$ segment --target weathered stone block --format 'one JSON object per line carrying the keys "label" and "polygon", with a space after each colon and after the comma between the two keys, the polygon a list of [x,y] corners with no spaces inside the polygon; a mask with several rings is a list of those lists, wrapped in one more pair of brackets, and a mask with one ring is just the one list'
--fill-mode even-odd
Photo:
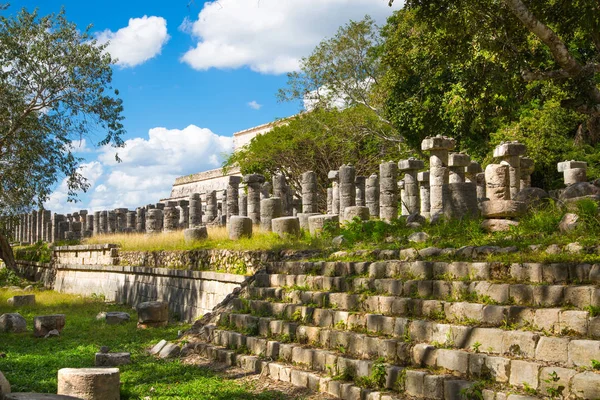
{"label": "weathered stone block", "polygon": [[35,295],[31,294],[33,295],[20,295],[14,296],[10,298],[7,300],[8,304],[17,307],[30,306],[35,305]]}
{"label": "weathered stone block", "polygon": [[522,387],[526,384],[530,387],[534,389],[538,389],[538,385],[539,373],[541,368],[540,364],[519,360],[512,360],[511,363],[510,384],[515,386]]}
{"label": "weathered stone block", "polygon": [[481,203],[481,213],[484,218],[513,218],[521,216],[526,213],[527,210],[526,203],[512,200],[502,200],[498,199],[494,200],[485,201]]}
{"label": "weathered stone block", "polygon": [[63,368],[58,371],[58,385],[57,394],[61,395],[65,395],[92,400],[120,400],[120,376],[118,368]]}
{"label": "weathered stone block", "polygon": [[561,363],[568,358],[568,354],[569,338],[564,338],[550,337],[542,336],[537,345],[535,353],[535,357],[537,360],[544,361]]}
{"label": "weathered stone block", "polygon": [[48,334],[49,331],[56,330],[60,333],[65,325],[65,314],[53,314],[55,315],[38,316],[34,317],[34,335],[37,337],[42,337]]}
{"label": "weathered stone block", "polygon": [[298,217],[281,217],[279,218],[275,218],[271,221],[272,225],[272,231],[277,234],[282,238],[287,237],[298,237],[300,234],[300,225]]}
{"label": "weathered stone block", "polygon": [[594,340],[573,340],[569,342],[568,351],[568,364],[580,367],[591,367],[591,359],[600,360],[600,341]]}
{"label": "weathered stone block", "polygon": [[577,374],[572,378],[572,382],[571,393],[579,398],[586,399],[600,399],[600,375],[590,371]]}
{"label": "weathered stone block", "polygon": [[25,318],[18,313],[7,313],[0,316],[0,332],[21,333],[26,331],[26,322]]}
{"label": "weathered stone block", "polygon": [[437,366],[443,368],[466,375],[468,371],[469,363],[469,354],[463,351],[455,350],[439,349],[437,352]]}
{"label": "weathered stone block", "polygon": [[130,353],[124,352],[119,353],[95,353],[95,366],[100,367],[114,367],[116,366],[130,364],[131,360]]}

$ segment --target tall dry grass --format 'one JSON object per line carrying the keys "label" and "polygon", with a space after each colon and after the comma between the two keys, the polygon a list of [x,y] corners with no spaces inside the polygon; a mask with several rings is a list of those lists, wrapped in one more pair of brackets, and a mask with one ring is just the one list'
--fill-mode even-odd
{"label": "tall dry grass", "polygon": [[324,248],[325,242],[317,238],[313,238],[308,235],[304,235],[299,238],[282,238],[271,232],[265,232],[254,226],[254,232],[252,237],[234,241],[229,239],[226,227],[216,227],[208,226],[208,239],[189,243],[184,240],[183,231],[165,232],[154,234],[130,233],[104,234],[84,239],[83,244],[96,244],[111,243],[119,245],[123,251],[159,251],[164,250],[168,251],[181,250],[204,249],[251,250],[314,249]]}

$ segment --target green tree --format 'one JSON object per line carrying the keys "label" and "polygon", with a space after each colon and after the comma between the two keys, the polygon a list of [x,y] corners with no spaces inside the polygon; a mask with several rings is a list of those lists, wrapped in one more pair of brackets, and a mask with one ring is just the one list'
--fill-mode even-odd
{"label": "green tree", "polygon": [[89,33],[91,26],[82,32],[66,19],[64,11],[46,16],[23,9],[13,17],[0,16],[0,177],[0,214],[3,218],[0,228],[0,257],[9,265],[14,265],[5,223],[16,215],[44,202],[59,179],[67,176],[69,199],[74,199],[78,190],[86,190],[88,185],[77,169],[82,159],[73,156],[72,141],[90,137],[94,132],[102,131],[104,135],[97,145],[123,146],[122,102],[111,85],[113,59],[104,50],[106,45],[98,45]]}
{"label": "green tree", "polygon": [[526,142],[538,168],[533,182],[551,186],[556,180],[555,163],[570,154],[592,162],[598,140],[598,115],[595,111],[597,84],[598,33],[599,3],[595,1],[567,2],[543,1],[529,2],[529,9],[519,0],[435,1],[408,0],[404,9],[394,13],[383,30],[384,43],[379,49],[386,75],[381,86],[386,93],[385,116],[414,147],[427,135],[439,133],[457,137],[461,149],[466,150],[481,161],[487,158],[492,148],[501,140],[518,139]]}
{"label": "green tree", "polygon": [[[378,164],[383,160],[396,160],[409,154],[403,144],[390,145],[390,142],[381,138],[393,134],[392,129],[389,125],[381,121],[373,111],[361,104],[343,110],[318,108],[310,112],[299,114],[283,124],[262,135],[256,137],[246,146],[232,154],[226,162],[225,168],[238,165],[243,174],[254,173],[263,173],[269,179],[276,173],[283,173],[295,189],[299,191],[301,174],[310,170],[317,174],[322,208],[323,208],[327,184],[327,175],[330,170],[336,170],[343,164],[351,164],[355,166],[357,175],[369,175],[378,171]],[[379,131],[380,135],[373,135],[373,131]]]}

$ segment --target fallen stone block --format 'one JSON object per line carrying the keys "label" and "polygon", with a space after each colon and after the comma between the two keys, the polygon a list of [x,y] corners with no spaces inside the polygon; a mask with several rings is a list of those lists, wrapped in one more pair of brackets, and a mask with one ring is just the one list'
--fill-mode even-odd
{"label": "fallen stone block", "polygon": [[166,302],[156,301],[139,303],[136,307],[138,315],[138,327],[141,328],[166,326],[168,323],[168,305]]}
{"label": "fallen stone block", "polygon": [[66,318],[64,314],[53,314],[55,315],[38,316],[34,317],[34,335],[37,337],[43,337],[47,335],[51,330],[56,330],[60,333],[65,325]]}
{"label": "fallen stone block", "polygon": [[124,323],[130,320],[130,316],[128,313],[124,312],[106,312],[105,319],[107,324],[109,325],[113,325],[117,324]]}
{"label": "fallen stone block", "polygon": [[130,353],[126,352],[114,353],[104,353],[100,352],[95,354],[95,366],[100,367],[117,367],[115,366],[130,364],[131,362],[131,358]]}
{"label": "fallen stone block", "polygon": [[179,356],[181,351],[180,347],[175,344],[171,343],[167,343],[160,351],[158,354],[159,358],[165,359],[168,358],[175,358]]}
{"label": "fallen stone block", "polygon": [[26,320],[18,313],[7,313],[0,316],[0,332],[15,333],[21,333],[26,331]]}
{"label": "fallen stone block", "polygon": [[30,306],[35,305],[35,295],[31,294],[33,295],[20,295],[14,296],[10,298],[7,300],[8,304],[9,304],[15,307]]}

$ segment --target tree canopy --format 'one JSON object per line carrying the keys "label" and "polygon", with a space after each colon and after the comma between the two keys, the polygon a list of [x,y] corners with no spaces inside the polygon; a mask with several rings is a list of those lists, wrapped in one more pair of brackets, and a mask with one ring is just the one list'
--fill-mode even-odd
{"label": "tree canopy", "polygon": [[64,177],[68,178],[69,197],[73,199],[78,190],[84,190],[88,187],[85,178],[77,171],[81,160],[73,154],[72,141],[90,138],[101,131],[101,138],[97,141],[98,145],[123,146],[122,102],[118,97],[118,92],[111,87],[113,59],[104,50],[106,45],[98,45],[89,33],[91,26],[81,33],[75,25],[66,19],[64,11],[46,16],[40,16],[37,11],[29,12],[23,8],[17,15],[9,17],[0,16],[0,216],[10,216],[26,210],[33,205],[41,206],[51,192],[55,184]]}
{"label": "tree canopy", "polygon": [[[380,121],[376,114],[365,106],[358,105],[341,110],[317,108],[311,112],[299,114],[268,132],[253,138],[248,145],[236,151],[226,162],[226,167],[238,165],[243,174],[256,173],[264,173],[268,178],[277,173],[283,173],[295,188],[299,190],[301,174],[310,170],[316,172],[323,201],[325,189],[329,184],[326,180],[329,170],[336,170],[343,164],[351,164],[355,166],[357,175],[369,175],[378,170],[378,164],[383,160],[394,160],[405,157],[409,154],[404,145],[391,143],[381,137],[393,134],[389,125]],[[374,130],[379,130],[382,135],[373,135]]]}

